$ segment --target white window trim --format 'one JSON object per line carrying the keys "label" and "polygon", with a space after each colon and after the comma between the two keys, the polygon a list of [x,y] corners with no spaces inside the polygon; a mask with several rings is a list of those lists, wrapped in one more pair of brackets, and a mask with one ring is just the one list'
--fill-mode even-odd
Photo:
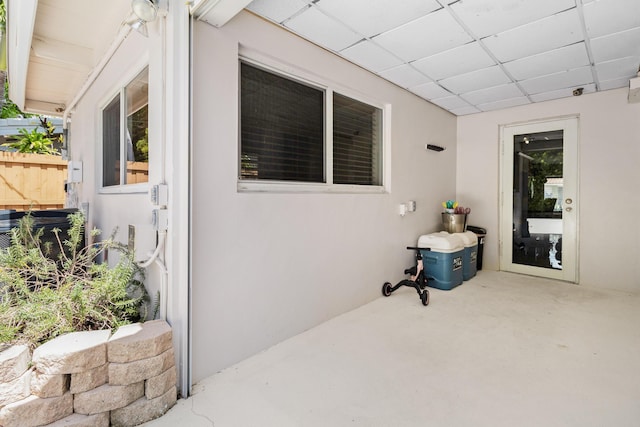
{"label": "white window trim", "polygon": [[[344,193],[367,194],[384,194],[390,192],[391,138],[391,104],[381,102],[361,93],[324,79],[319,76],[280,62],[271,57],[251,49],[240,46],[238,66],[242,61],[283,77],[324,91],[325,95],[324,119],[325,133],[324,149],[325,155],[325,168],[324,172],[327,183],[284,181],[240,180],[240,161],[237,162],[237,192],[306,193]],[[382,120],[383,132],[381,137],[382,171],[382,185],[365,185],[333,184],[333,96],[334,92],[380,109],[382,113]],[[241,158],[241,136],[238,128],[238,152],[237,159]],[[238,96],[240,96],[241,82],[239,78],[238,83]]]}
{"label": "white window trim", "polygon": [[[132,70],[121,78],[114,87],[119,89],[111,91],[99,104],[96,115],[98,125],[96,131],[96,140],[100,141],[98,150],[96,150],[96,168],[97,174],[96,179],[99,184],[98,190],[98,194],[133,194],[148,193],[150,186],[149,182],[142,183],[111,185],[113,186],[105,186],[103,181],[104,173],[103,157],[104,153],[103,140],[103,111],[111,101],[115,98],[116,94],[120,97],[120,114],[122,119],[125,107],[123,100],[125,95],[124,93],[127,85],[132,82],[138,74],[143,71],[145,67],[150,68],[148,55],[144,55]],[[124,134],[126,126],[121,126],[120,144],[123,143]]]}

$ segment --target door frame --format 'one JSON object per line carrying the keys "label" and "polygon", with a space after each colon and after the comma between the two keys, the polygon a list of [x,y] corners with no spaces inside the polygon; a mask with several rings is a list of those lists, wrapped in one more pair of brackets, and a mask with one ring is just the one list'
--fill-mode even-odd
{"label": "door frame", "polygon": [[[499,221],[499,254],[500,270],[556,279],[574,283],[579,281],[579,226],[578,222],[579,214],[579,115],[571,115],[537,120],[500,125],[500,198]],[[563,202],[563,241],[562,270],[516,264],[512,263],[513,249],[513,135],[551,131],[563,129],[563,154],[564,199],[572,198],[571,211],[567,212]]]}

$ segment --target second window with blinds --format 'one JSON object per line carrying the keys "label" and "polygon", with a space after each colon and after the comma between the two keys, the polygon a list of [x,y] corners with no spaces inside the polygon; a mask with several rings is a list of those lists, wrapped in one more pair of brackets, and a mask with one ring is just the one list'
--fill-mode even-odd
{"label": "second window with blinds", "polygon": [[239,177],[241,189],[268,189],[284,184],[320,184],[322,188],[381,188],[383,184],[382,133],[383,123],[383,113],[382,109],[341,94],[329,88],[321,88],[241,60],[240,65],[240,152]]}

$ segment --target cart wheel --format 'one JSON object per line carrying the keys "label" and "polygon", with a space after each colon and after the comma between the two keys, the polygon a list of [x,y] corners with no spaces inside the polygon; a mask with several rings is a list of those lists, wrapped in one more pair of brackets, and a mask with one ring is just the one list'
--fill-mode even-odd
{"label": "cart wheel", "polygon": [[423,305],[426,306],[429,304],[429,292],[426,288],[421,295],[421,300]]}
{"label": "cart wheel", "polygon": [[388,297],[391,293],[391,287],[392,287],[391,283],[387,282],[385,282],[382,287],[382,294],[386,297]]}

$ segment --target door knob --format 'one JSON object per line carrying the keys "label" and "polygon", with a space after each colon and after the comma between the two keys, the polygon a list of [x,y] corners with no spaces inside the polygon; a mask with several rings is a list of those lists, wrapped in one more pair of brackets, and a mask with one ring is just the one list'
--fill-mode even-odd
{"label": "door knob", "polygon": [[567,198],[566,200],[565,198],[565,203],[568,204],[572,204],[572,200],[571,198]]}

